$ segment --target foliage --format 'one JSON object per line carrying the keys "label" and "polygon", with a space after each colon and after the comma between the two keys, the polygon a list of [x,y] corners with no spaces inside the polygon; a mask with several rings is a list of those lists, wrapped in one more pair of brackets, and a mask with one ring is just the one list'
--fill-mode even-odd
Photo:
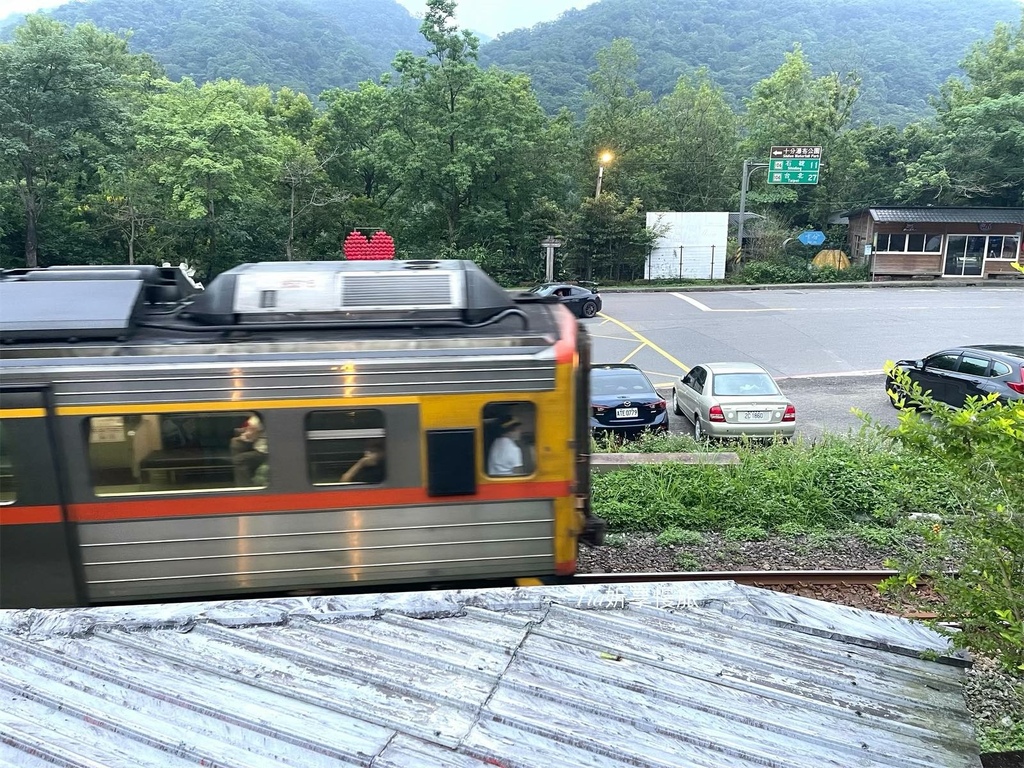
{"label": "foliage", "polygon": [[[888,373],[896,383],[895,401],[905,406],[897,427],[877,429],[912,457],[937,466],[951,480],[950,501],[942,520],[927,531],[929,546],[921,556],[902,563],[903,576],[897,582],[916,583],[920,574],[927,574],[944,599],[942,620],[956,622],[960,631],[951,634],[956,644],[998,657],[1006,667],[1024,671],[1024,400],[997,403],[995,395],[969,399],[963,409],[953,409],[930,398],[902,371],[890,365]],[[948,575],[943,566],[955,547],[962,563],[957,577]]]}
{"label": "foliage", "polygon": [[834,530],[858,523],[892,526],[914,512],[953,512],[958,479],[947,474],[939,461],[900,446],[893,446],[871,433],[848,439],[832,435],[813,445],[802,442],[734,447],[742,458],[738,466],[661,464],[635,467],[625,471],[594,476],[594,511],[607,520],[613,529],[628,531],[658,531],[676,527],[700,531],[722,531],[732,527],[755,525],[771,531],[786,523],[807,530],[821,525]]}
{"label": "foliage", "polygon": [[663,546],[696,546],[703,543],[703,537],[700,532],[673,526],[662,531],[656,538],[657,543]]}
{"label": "foliage", "polygon": [[857,265],[841,270],[829,266],[819,267],[810,264],[790,261],[782,263],[764,260],[746,263],[731,280],[745,284],[807,283],[862,282],[870,276],[866,265]]}
{"label": "foliage", "polygon": [[744,525],[727,528],[724,533],[725,539],[731,541],[763,541],[769,538],[768,531],[758,525]]}
{"label": "foliage", "polygon": [[999,24],[990,40],[976,42],[962,64],[968,81],[952,78],[943,86],[938,104],[938,121],[931,138],[932,146],[911,162],[899,192],[906,199],[922,199],[943,203],[965,199],[996,206],[1018,206],[1024,204],[1024,14],[1022,10],[1021,21],[1015,29],[1006,24]]}
{"label": "foliage", "polygon": [[234,0],[230,3],[199,0],[92,0],[87,3],[68,3],[52,11],[53,17],[65,23],[91,22],[109,31],[133,30],[132,49],[151,53],[175,80],[187,77],[200,84],[217,79],[239,79],[251,85],[269,84],[273,88],[287,87],[316,95],[332,87],[353,87],[363,80],[375,78],[388,69],[392,58],[401,50],[424,51],[425,45],[417,30],[418,22],[398,3],[372,0]]}
{"label": "foliage", "polygon": [[[706,66],[712,79],[722,87],[733,106],[738,105],[758,81],[770,75],[794,41],[802,41],[808,57],[828,71],[860,73],[864,80],[864,98],[854,109],[857,119],[903,125],[928,113],[928,94],[955,70],[955,64],[973,40],[987,33],[998,21],[1012,21],[1020,12],[1013,0],[977,0],[971,3],[936,3],[932,0],[904,0],[900,3],[828,1],[767,4],[751,0],[622,0],[592,4],[580,10],[566,12],[558,21],[504,34],[482,49],[482,61],[529,74],[546,109],[552,111],[563,105],[582,115],[589,74],[596,66],[595,54],[616,38],[629,38],[639,57],[638,86],[659,98],[671,91],[679,76]],[[908,44],[910,30],[914,40],[927,42]],[[850,35],[861,31],[853,45]]]}

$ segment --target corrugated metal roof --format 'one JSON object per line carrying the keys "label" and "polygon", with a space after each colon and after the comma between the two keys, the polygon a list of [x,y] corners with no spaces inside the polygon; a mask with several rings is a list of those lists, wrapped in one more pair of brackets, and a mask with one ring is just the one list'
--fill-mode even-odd
{"label": "corrugated metal roof", "polygon": [[897,618],[720,581],[615,587],[577,586],[351,596],[52,611],[0,612],[0,763],[7,766],[239,766],[421,766],[754,766],[980,766],[980,759],[961,693],[962,665],[919,658],[923,651],[945,652],[945,640],[920,625]]}
{"label": "corrugated metal roof", "polygon": [[[980,223],[1003,224],[1024,224],[1024,208],[937,207],[895,208],[873,208],[867,209],[875,222],[900,223]],[[858,211],[848,215],[855,215],[864,211]]]}

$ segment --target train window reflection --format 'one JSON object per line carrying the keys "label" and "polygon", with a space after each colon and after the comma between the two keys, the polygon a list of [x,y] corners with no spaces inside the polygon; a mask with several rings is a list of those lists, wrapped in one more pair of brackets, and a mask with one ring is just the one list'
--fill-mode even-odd
{"label": "train window reflection", "polygon": [[231,488],[265,488],[269,481],[269,445],[262,420],[258,414],[243,411],[228,413],[151,414],[95,417],[86,420],[85,427],[90,469],[95,493],[99,495],[131,494],[176,491],[198,491]]}
{"label": "train window reflection", "polygon": [[487,404],[483,409],[486,473],[493,477],[531,475],[536,469],[535,443],[536,439],[536,406],[529,402],[502,402]]}
{"label": "train window reflection", "polygon": [[17,494],[16,478],[14,474],[12,457],[8,443],[8,431],[4,427],[4,422],[0,419],[0,504],[11,504],[16,500]]}
{"label": "train window reflection", "polygon": [[373,409],[319,411],[308,414],[306,424],[307,454],[311,482],[315,485],[360,484],[382,484],[386,477],[386,432],[383,412]]}

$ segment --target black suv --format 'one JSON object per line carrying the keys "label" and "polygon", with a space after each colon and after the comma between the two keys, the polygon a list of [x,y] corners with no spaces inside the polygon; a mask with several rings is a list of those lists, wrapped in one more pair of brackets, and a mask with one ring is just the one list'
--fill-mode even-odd
{"label": "black suv", "polygon": [[[912,381],[917,382],[925,393],[930,392],[933,399],[957,408],[963,407],[967,398],[995,393],[1003,403],[1024,398],[1024,346],[1010,345],[984,344],[951,348],[937,352],[921,360],[900,360],[895,365],[906,372]],[[899,389],[893,380],[886,376],[886,391],[899,395]]]}

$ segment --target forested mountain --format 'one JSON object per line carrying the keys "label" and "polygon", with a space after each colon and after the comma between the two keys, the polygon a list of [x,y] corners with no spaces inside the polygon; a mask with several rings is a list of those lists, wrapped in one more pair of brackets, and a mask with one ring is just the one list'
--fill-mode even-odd
{"label": "forested mountain", "polygon": [[616,38],[630,38],[640,60],[638,84],[658,97],[671,91],[678,77],[706,66],[712,78],[738,106],[754,84],[778,68],[784,53],[799,42],[816,72],[856,72],[863,82],[856,116],[899,125],[928,113],[928,98],[957,68],[958,63],[973,42],[987,35],[998,21],[1013,23],[1019,19],[1021,4],[1013,0],[797,0],[603,0],[583,9],[567,12],[556,21],[504,34],[483,48],[480,61],[529,74],[543,106],[550,112],[564,105],[581,114],[589,75],[596,67],[595,54]]}
{"label": "forested mountain", "polygon": [[[1016,23],[1021,9],[1016,0],[790,0],[601,0],[583,9],[569,11],[555,21],[508,33],[481,47],[481,62],[528,74],[543,107],[551,114],[563,105],[582,116],[589,75],[597,67],[596,54],[617,38],[630,38],[639,57],[638,85],[658,97],[671,92],[680,76],[704,67],[734,107],[741,107],[753,84],[772,73],[797,42],[817,72],[856,72],[863,83],[854,118],[901,125],[929,113],[928,100],[956,67],[972,43],[990,33],[997,21]],[[388,71],[398,50],[425,51],[417,20],[395,0],[88,0],[61,5],[51,15],[64,22],[92,21],[106,31],[133,30],[131,50],[151,54],[174,80],[187,75],[200,82],[233,77],[248,83],[290,87],[315,97],[329,87],[350,87]]]}
{"label": "forested mountain", "polygon": [[174,80],[186,76],[200,82],[236,78],[251,84],[265,83],[275,87],[285,86],[314,96],[331,87],[352,87],[363,80],[375,79],[388,70],[395,55],[400,50],[424,51],[425,44],[419,33],[419,22],[394,0],[94,0],[63,5],[52,11],[52,17],[70,24],[88,21],[113,32],[132,30],[131,50],[151,54]]}

